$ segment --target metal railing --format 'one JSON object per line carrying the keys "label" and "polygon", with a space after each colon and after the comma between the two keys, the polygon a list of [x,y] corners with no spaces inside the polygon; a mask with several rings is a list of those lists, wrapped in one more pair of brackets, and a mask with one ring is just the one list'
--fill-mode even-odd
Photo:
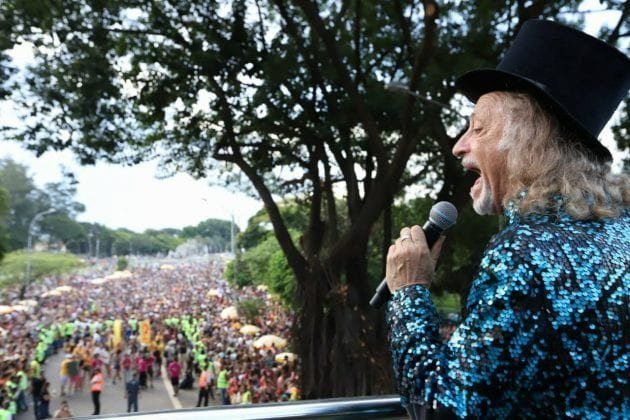
{"label": "metal railing", "polygon": [[[319,418],[368,419],[407,418],[407,413],[401,405],[399,395],[387,395],[378,397],[365,397],[343,398],[263,404],[231,406],[221,406],[151,412],[99,416],[98,419],[122,419],[139,420],[144,417],[153,420],[169,420],[174,419],[183,420],[220,419],[308,419]],[[95,417],[76,417],[86,419]]]}

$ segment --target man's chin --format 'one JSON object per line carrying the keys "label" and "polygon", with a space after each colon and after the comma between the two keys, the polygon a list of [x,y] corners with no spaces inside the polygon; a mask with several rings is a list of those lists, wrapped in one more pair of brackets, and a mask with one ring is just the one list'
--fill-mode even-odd
{"label": "man's chin", "polygon": [[473,208],[475,212],[479,215],[492,215],[496,214],[494,203],[491,197],[476,198],[478,199],[473,198]]}

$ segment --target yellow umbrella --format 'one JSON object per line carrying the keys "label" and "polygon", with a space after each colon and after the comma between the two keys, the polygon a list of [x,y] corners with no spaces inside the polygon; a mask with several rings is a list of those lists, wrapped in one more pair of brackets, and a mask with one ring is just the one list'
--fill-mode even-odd
{"label": "yellow umbrella", "polygon": [[220,291],[217,289],[210,289],[207,293],[207,297],[215,297],[220,295]]}
{"label": "yellow umbrella", "polygon": [[275,358],[276,362],[280,363],[284,362],[285,358],[286,357],[290,362],[294,362],[297,358],[297,354],[288,352],[282,352],[284,353],[280,353],[276,354]]}
{"label": "yellow umbrella", "polygon": [[283,348],[287,346],[287,341],[280,337],[273,335],[265,335],[254,341],[253,345],[255,348],[270,347],[273,345],[277,348]]}
{"label": "yellow umbrella", "polygon": [[122,271],[117,271],[112,274],[105,277],[106,280],[110,280],[125,279],[131,278],[133,275],[130,271],[126,270]]}
{"label": "yellow umbrella", "polygon": [[26,300],[21,300],[15,303],[22,305],[33,307],[36,307],[38,304],[36,300],[32,299],[24,299]]}
{"label": "yellow umbrella", "polygon": [[59,296],[63,293],[62,292],[56,289],[53,289],[42,294],[41,297]]}
{"label": "yellow umbrella", "polygon": [[171,271],[175,269],[175,267],[173,265],[169,264],[163,264],[160,268],[160,270],[167,271]]}
{"label": "yellow umbrella", "polygon": [[262,291],[266,291],[268,290],[268,286],[264,285],[258,285],[257,288],[257,290]]}
{"label": "yellow umbrella", "polygon": [[75,290],[75,288],[71,286],[69,286],[65,285],[67,286],[60,286],[55,289],[59,291],[59,292],[66,293],[67,293],[71,292]]}
{"label": "yellow umbrella", "polygon": [[240,328],[240,333],[246,335],[254,335],[260,332],[261,329],[255,325],[247,324]]}
{"label": "yellow umbrella", "polygon": [[8,314],[14,312],[14,310],[12,306],[4,305],[0,305],[0,314]]}
{"label": "yellow umbrella", "polygon": [[233,305],[222,310],[221,314],[220,312],[220,317],[223,319],[238,319],[239,317],[237,310]]}
{"label": "yellow umbrella", "polygon": [[106,283],[108,280],[104,278],[97,278],[90,280],[91,285],[92,284],[99,285]]}

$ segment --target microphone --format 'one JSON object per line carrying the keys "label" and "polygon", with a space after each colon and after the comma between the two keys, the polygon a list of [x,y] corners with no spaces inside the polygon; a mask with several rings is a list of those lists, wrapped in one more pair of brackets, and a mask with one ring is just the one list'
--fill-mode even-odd
{"label": "microphone", "polygon": [[[457,210],[452,203],[446,201],[442,201],[437,203],[431,208],[428,221],[422,227],[429,248],[431,248],[439,238],[442,232],[454,225],[456,222],[458,214]],[[386,279],[384,279],[377,288],[374,295],[368,304],[377,309],[381,308],[383,304],[391,298],[391,293],[388,287]]]}

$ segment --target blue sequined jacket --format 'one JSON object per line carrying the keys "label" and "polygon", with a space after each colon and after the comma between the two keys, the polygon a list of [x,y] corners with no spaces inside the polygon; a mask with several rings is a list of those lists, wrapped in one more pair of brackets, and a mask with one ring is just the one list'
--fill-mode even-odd
{"label": "blue sequined jacket", "polygon": [[627,211],[620,218],[597,221],[578,221],[563,213],[552,216],[535,215],[521,216],[515,211],[507,211],[508,226],[489,241],[467,300],[467,315],[446,344],[440,341],[438,315],[424,286],[415,285],[398,290],[388,305],[387,315],[390,348],[399,389],[404,404],[445,407],[460,417],[506,418],[520,417],[630,418],[628,394],[629,357],[630,216]]}

